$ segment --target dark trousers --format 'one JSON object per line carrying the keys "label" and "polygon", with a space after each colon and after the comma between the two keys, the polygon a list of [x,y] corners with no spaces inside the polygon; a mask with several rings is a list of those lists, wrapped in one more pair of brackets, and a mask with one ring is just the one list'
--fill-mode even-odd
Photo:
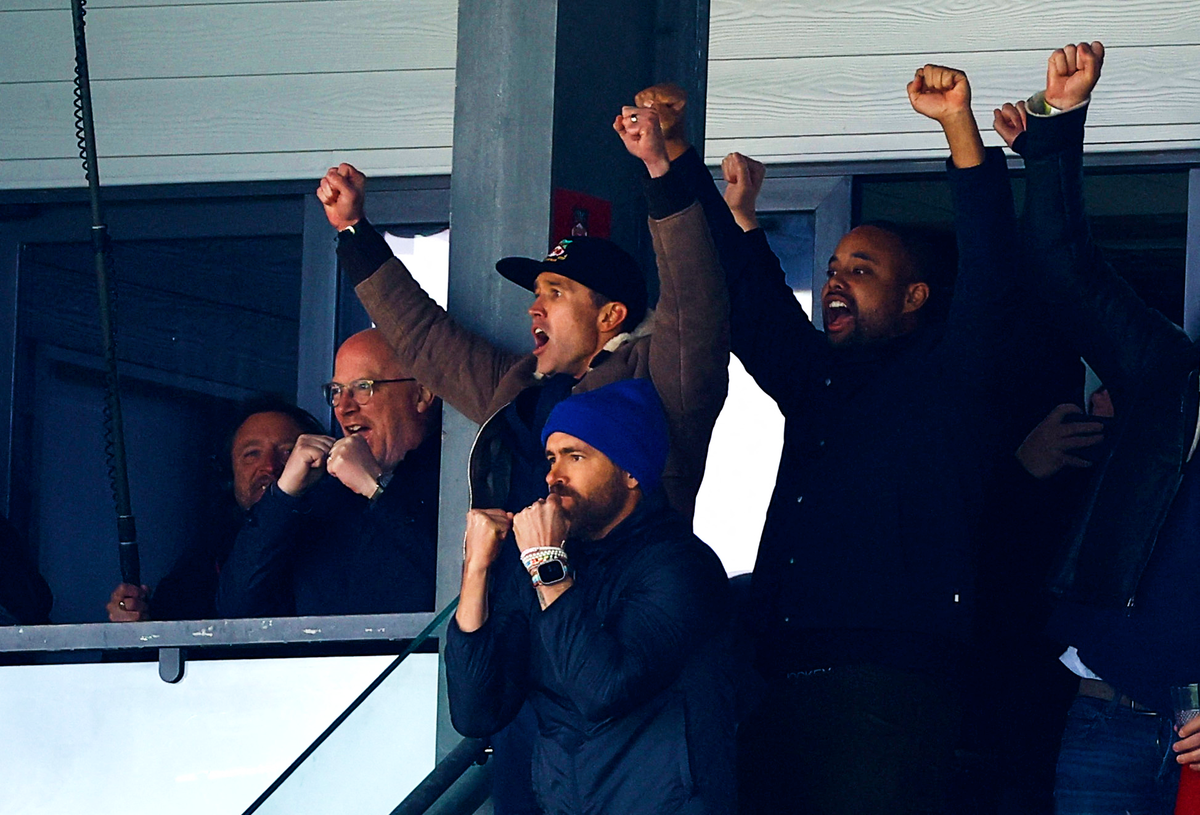
{"label": "dark trousers", "polygon": [[536,715],[530,705],[525,702],[512,722],[490,739],[494,750],[492,761],[492,791],[493,811],[495,815],[540,815],[541,811],[532,788],[532,771],[531,764],[533,745],[538,733]]}
{"label": "dark trousers", "polygon": [[880,813],[945,813],[953,771],[954,747],[961,715],[956,682],[881,666],[862,665],[811,671],[771,684],[762,703],[738,729],[739,812],[760,815],[876,815]]}

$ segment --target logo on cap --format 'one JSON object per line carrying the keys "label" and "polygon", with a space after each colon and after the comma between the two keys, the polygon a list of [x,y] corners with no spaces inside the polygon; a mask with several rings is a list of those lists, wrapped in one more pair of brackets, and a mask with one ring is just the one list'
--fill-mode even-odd
{"label": "logo on cap", "polygon": [[573,242],[569,239],[564,239],[552,249],[548,256],[545,258],[545,262],[554,262],[564,260],[568,257],[567,252],[567,247]]}

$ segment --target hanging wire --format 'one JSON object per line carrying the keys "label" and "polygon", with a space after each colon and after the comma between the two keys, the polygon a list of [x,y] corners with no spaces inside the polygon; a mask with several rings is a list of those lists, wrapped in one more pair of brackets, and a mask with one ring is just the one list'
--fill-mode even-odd
{"label": "hanging wire", "polygon": [[105,459],[117,517],[119,560],[123,582],[140,586],[140,563],[136,540],[136,528],[130,501],[115,346],[115,312],[116,290],[114,276],[108,272],[114,266],[111,245],[103,215],[99,192],[100,187],[87,58],[84,18],[86,14],[85,0],[72,0],[75,52],[74,113],[77,142],[89,190],[92,214],[91,232],[96,271],[106,396],[103,410]]}

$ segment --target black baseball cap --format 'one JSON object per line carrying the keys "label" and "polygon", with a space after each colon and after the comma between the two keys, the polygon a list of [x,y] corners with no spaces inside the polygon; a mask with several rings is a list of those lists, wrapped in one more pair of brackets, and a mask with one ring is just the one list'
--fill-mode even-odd
{"label": "black baseball cap", "polygon": [[605,239],[588,236],[566,238],[560,241],[542,261],[521,257],[510,257],[499,260],[495,266],[498,272],[507,279],[530,291],[534,291],[537,276],[544,272],[562,275],[626,306],[628,313],[624,324],[625,330],[631,330],[640,323],[646,313],[647,297],[645,277],[634,258],[614,243]]}

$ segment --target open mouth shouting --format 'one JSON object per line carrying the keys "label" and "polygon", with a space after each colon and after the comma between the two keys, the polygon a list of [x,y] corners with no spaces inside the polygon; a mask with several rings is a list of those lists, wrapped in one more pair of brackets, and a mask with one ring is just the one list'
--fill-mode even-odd
{"label": "open mouth shouting", "polygon": [[546,347],[549,342],[550,338],[544,329],[534,326],[532,330],[535,345],[533,353],[538,356]]}
{"label": "open mouth shouting", "polygon": [[832,293],[825,297],[822,304],[822,314],[824,326],[827,334],[834,336],[843,335],[852,329],[857,317],[857,311],[853,302],[847,295],[840,293]]}

